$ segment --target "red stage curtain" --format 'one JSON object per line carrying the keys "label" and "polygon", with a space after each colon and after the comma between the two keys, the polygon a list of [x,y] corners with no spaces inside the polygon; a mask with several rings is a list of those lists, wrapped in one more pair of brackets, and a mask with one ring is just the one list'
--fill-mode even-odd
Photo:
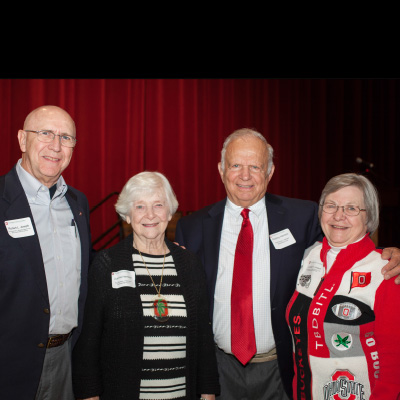
{"label": "red stage curtain", "polygon": [[[0,117],[2,133],[2,156],[0,160],[0,174],[6,173],[20,157],[17,134],[28,112],[41,105],[54,104],[65,108],[76,121],[78,142],[70,165],[64,174],[67,183],[85,192],[92,207],[111,192],[118,191],[132,175],[144,170],[156,170],[165,174],[175,190],[183,215],[223,198],[226,195],[217,170],[223,139],[234,130],[243,127],[254,128],[264,134],[275,150],[276,171],[268,191],[287,196],[318,200],[322,187],[331,176],[344,172],[361,170],[354,160],[359,157],[374,163],[379,182],[390,188],[400,188],[400,180],[396,157],[399,151],[400,101],[400,82],[396,80],[257,79],[0,79]],[[93,239],[115,221],[114,197],[93,213],[91,222]]]}

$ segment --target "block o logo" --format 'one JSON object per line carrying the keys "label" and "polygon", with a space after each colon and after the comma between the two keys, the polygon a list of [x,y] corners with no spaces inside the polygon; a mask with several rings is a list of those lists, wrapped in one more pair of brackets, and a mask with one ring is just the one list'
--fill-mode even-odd
{"label": "block o logo", "polygon": [[[345,371],[341,370],[343,371],[336,371],[332,376],[332,381],[339,381],[339,380],[344,378],[344,380],[353,381],[355,377],[349,371]],[[344,399],[349,400],[353,400],[357,399],[355,394],[351,394],[346,397],[340,397],[340,393],[337,393],[332,396],[336,400],[344,400]]]}

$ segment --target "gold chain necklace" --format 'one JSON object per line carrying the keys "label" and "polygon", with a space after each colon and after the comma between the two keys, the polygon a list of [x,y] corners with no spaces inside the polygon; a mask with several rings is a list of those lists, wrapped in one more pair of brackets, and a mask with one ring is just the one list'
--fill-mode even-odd
{"label": "gold chain necklace", "polygon": [[162,284],[164,267],[165,263],[165,259],[166,255],[164,251],[164,258],[163,263],[161,276],[159,288],[158,291],[156,285],[149,271],[141,253],[139,249],[135,246],[139,253],[145,267],[151,280],[156,291],[159,297],[161,294],[161,288]]}
{"label": "gold chain necklace", "polygon": [[161,292],[163,276],[164,268],[165,264],[166,252],[164,252],[164,256],[161,277],[158,291],[157,287],[151,275],[142,255],[138,248],[134,242],[134,247],[138,250],[139,254],[146,269],[156,291],[157,295],[153,303],[153,316],[156,320],[160,322],[164,322],[169,319],[168,308],[168,304],[165,297],[161,296]]}

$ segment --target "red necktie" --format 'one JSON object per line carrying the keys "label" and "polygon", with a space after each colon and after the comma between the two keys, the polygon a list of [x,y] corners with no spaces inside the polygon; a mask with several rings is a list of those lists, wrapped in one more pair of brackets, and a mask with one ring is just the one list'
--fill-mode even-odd
{"label": "red necktie", "polygon": [[248,216],[250,209],[243,209],[241,213],[243,220],[241,230],[238,237],[236,248],[232,283],[231,302],[231,346],[232,352],[240,362],[244,365],[249,361],[256,352],[255,334],[253,316],[252,283],[252,264],[253,242],[253,232],[250,220]]}

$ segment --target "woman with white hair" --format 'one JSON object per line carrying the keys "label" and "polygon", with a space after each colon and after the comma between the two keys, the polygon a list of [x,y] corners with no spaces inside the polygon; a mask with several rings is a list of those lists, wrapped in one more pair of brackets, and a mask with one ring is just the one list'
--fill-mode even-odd
{"label": "woman with white hair", "polygon": [[321,195],[319,215],[321,226],[325,236],[322,243],[318,243],[306,251],[298,277],[296,290],[287,308],[286,317],[292,334],[295,365],[295,375],[293,383],[293,399],[315,399],[389,400],[400,399],[400,314],[397,309],[400,299],[400,292],[393,279],[385,281],[380,269],[388,262],[381,259],[381,251],[376,249],[370,236],[379,226],[379,204],[376,189],[368,179],[361,175],[349,173],[337,176],[328,181]]}
{"label": "woman with white hair", "polygon": [[165,236],[167,225],[178,206],[174,192],[165,176],[157,172],[142,172],[130,178],[122,190],[116,204],[116,209],[121,218],[132,225],[133,233],[113,247],[102,251],[97,255],[89,273],[89,288],[82,332],[73,353],[73,377],[75,396],[81,399],[159,399],[203,399],[214,400],[219,388],[215,351],[209,319],[205,277],[201,263],[194,254],[170,242]]}

